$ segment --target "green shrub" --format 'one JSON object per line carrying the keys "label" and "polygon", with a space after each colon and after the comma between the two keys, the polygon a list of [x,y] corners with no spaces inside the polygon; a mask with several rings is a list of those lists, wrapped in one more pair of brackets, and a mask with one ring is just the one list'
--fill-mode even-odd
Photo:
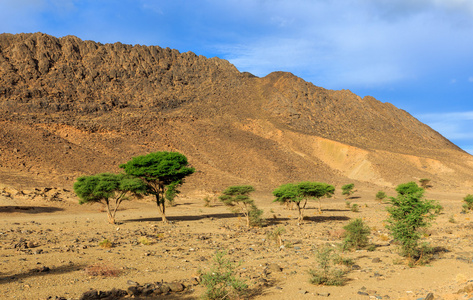
{"label": "green shrub", "polygon": [[401,244],[401,255],[406,256],[412,261],[417,260],[422,257],[422,249],[419,249],[418,242],[421,237],[420,229],[425,228],[431,225],[431,221],[437,217],[440,211],[440,206],[436,201],[424,199],[424,189],[420,188],[413,182],[403,185],[399,185],[397,189],[398,193],[397,197],[391,197],[389,202],[391,206],[387,208],[389,215],[387,228],[390,230],[395,240]]}
{"label": "green shrub", "polygon": [[353,204],[351,207],[351,211],[354,212],[359,212],[359,205],[357,204]]}
{"label": "green shrub", "polygon": [[354,187],[355,185],[352,183],[344,185],[342,187],[342,195],[344,195],[348,197],[354,193],[355,192]]}
{"label": "green shrub", "polygon": [[387,196],[387,194],[383,191],[378,191],[375,197],[377,198],[375,199],[381,201],[384,200]]}
{"label": "green shrub", "polygon": [[214,262],[209,271],[201,276],[202,278],[201,284],[205,286],[206,288],[203,298],[206,299],[239,299],[245,297],[248,292],[248,286],[242,279],[236,278],[235,265],[234,263],[224,257],[226,253],[219,250],[215,255]]}
{"label": "green shrub", "polygon": [[343,270],[334,267],[333,264],[342,261],[337,254],[333,253],[333,249],[327,246],[326,246],[316,252],[316,259],[320,268],[309,270],[310,277],[310,283],[318,285],[324,285],[339,286],[343,285],[346,281],[345,275],[347,272]]}
{"label": "green shrub", "polygon": [[466,202],[463,205],[463,211],[467,212],[465,211],[473,210],[473,195],[469,194],[468,195],[464,197],[463,201]]}
{"label": "green shrub", "polygon": [[99,243],[99,246],[103,248],[111,248],[115,245],[112,244],[114,243],[108,240],[109,239],[105,239]]}
{"label": "green shrub", "polygon": [[262,209],[258,209],[256,206],[252,206],[249,212],[249,222],[250,226],[258,227],[262,227],[267,224],[266,220],[262,216],[264,212]]}
{"label": "green shrub", "polygon": [[235,213],[241,213],[245,216],[247,227],[255,226],[252,221],[257,224],[262,222],[261,216],[263,211],[258,209],[255,204],[253,199],[249,198],[249,194],[254,191],[254,187],[247,185],[243,186],[233,186],[229,187],[223,191],[223,195],[218,198]]}
{"label": "green shrub", "polygon": [[368,245],[368,237],[370,233],[370,228],[363,223],[362,219],[355,219],[347,225],[343,227],[346,232],[345,238],[343,242],[343,249],[351,249],[353,248],[358,249],[362,249]]}

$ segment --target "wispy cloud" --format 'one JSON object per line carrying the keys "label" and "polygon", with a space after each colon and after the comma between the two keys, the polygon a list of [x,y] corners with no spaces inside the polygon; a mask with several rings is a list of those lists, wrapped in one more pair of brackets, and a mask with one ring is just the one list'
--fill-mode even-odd
{"label": "wispy cloud", "polygon": [[422,114],[416,115],[417,118],[444,136],[448,138],[469,153],[473,154],[473,111],[467,111],[465,112],[458,112],[436,113]]}

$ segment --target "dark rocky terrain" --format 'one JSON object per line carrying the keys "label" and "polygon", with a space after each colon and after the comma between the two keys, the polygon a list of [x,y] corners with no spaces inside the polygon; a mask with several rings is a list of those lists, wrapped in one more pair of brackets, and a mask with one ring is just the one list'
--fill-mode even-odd
{"label": "dark rocky terrain", "polygon": [[261,78],[239,71],[227,61],[153,46],[96,43],[69,36],[58,38],[40,33],[30,34],[0,34],[0,183],[18,188],[45,186],[70,188],[75,178],[80,175],[108,171],[119,171],[118,165],[137,155],[162,150],[183,152],[198,172],[188,182],[187,187],[205,190],[219,190],[230,184],[252,184],[261,190],[268,190],[283,183],[300,180],[313,180],[341,184],[351,181],[368,185],[393,186],[406,181],[429,177],[435,186],[450,189],[473,185],[473,158],[439,134],[404,111],[368,96],[361,98],[347,90],[335,91],[315,86],[289,73],[275,72]]}

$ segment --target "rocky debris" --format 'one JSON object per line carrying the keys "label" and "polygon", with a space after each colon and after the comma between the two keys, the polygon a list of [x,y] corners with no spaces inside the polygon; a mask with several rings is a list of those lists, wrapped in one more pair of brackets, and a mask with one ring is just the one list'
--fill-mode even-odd
{"label": "rocky debris", "polygon": [[185,283],[179,282],[171,282],[167,283],[163,282],[139,284],[131,280],[128,280],[129,287],[125,290],[119,289],[113,289],[109,291],[103,291],[91,290],[83,293],[79,300],[117,299],[122,299],[131,297],[143,299],[157,297],[155,296],[164,295],[177,294],[185,292],[189,290],[194,286],[198,284],[194,284],[192,280]]}

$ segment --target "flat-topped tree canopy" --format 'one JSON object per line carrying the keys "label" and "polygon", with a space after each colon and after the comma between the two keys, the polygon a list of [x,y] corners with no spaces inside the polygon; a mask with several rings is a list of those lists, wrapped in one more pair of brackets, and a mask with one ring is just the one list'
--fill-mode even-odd
{"label": "flat-topped tree canopy", "polygon": [[188,167],[187,157],[180,153],[163,151],[164,152],[156,152],[145,155],[138,156],[133,158],[126,163],[119,166],[124,169],[126,173],[143,179],[147,181],[154,181],[158,180],[163,182],[164,186],[181,179],[195,172],[194,168]]}
{"label": "flat-topped tree canopy", "polygon": [[[147,185],[147,192],[156,196],[156,203],[162,214],[163,222],[167,222],[165,214],[165,201],[166,195],[174,195],[178,193],[177,187],[182,184],[185,177],[194,173],[195,169],[188,166],[187,158],[183,154],[176,152],[171,152],[164,151],[160,152],[155,152],[135,157],[126,163],[121,165],[120,168],[124,169],[127,174],[143,179]],[[168,193],[169,190],[173,193]]]}
{"label": "flat-topped tree canopy", "polygon": [[[304,181],[299,183],[290,183],[282,185],[273,191],[273,195],[277,198],[273,202],[279,202],[283,203],[294,202],[298,209],[299,213],[299,217],[298,219],[299,223],[303,221],[303,217],[302,211],[305,207],[308,199],[319,199],[319,208],[321,211],[320,204],[320,198],[325,197],[331,197],[334,193],[335,189],[332,185],[324,183]],[[301,201],[305,201],[303,205],[301,205]]]}

